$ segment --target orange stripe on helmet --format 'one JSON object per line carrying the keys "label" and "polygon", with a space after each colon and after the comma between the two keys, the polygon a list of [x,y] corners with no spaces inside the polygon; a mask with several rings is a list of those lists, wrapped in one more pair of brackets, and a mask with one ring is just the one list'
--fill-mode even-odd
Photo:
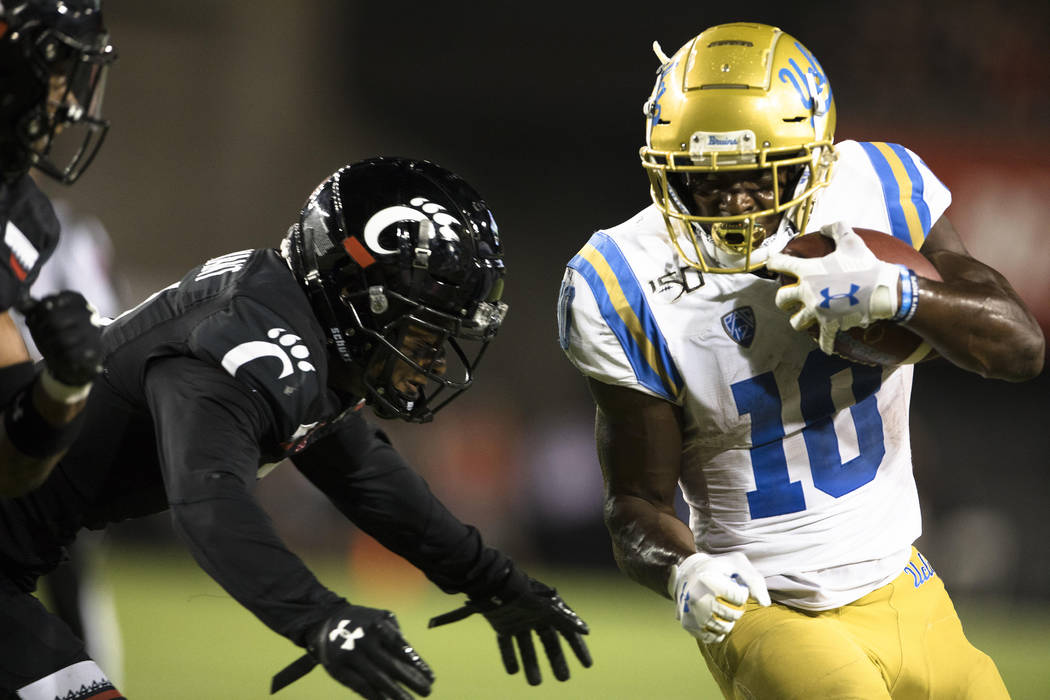
{"label": "orange stripe on helmet", "polygon": [[375,263],[375,259],[356,237],[349,237],[343,240],[343,247],[351,257],[360,267],[365,268]]}

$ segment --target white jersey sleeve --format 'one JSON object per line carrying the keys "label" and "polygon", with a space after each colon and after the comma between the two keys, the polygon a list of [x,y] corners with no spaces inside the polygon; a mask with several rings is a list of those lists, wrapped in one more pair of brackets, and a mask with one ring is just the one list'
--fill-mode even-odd
{"label": "white jersey sleeve", "polygon": [[599,230],[568,264],[559,294],[558,315],[560,344],[571,362],[585,375],[605,383],[632,388],[680,404],[683,381],[644,290],[632,266],[612,236]]}
{"label": "white jersey sleeve", "polygon": [[903,146],[894,143],[845,141],[835,145],[838,156],[830,183],[819,195],[808,227],[811,232],[830,222],[843,221],[856,228],[865,228],[889,233],[919,250],[930,229],[952,202],[950,192],[915,153]]}

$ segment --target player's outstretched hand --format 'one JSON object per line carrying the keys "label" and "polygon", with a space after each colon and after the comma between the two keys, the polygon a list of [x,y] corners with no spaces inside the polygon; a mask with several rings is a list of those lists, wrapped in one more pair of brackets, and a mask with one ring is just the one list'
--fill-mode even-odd
{"label": "player's outstretched hand", "polygon": [[780,287],[775,296],[775,303],[782,310],[791,314],[790,323],[795,330],[802,330],[817,322],[820,328],[819,346],[826,353],[832,353],[837,332],[855,327],[865,327],[877,320],[894,318],[899,308],[899,286],[902,274],[907,275],[907,270],[901,266],[878,259],[854,230],[840,221],[821,228],[820,233],[836,242],[834,251],[822,257],[802,258],[779,252],[771,255],[766,266],[769,270],[797,278],[797,282]]}
{"label": "player's outstretched hand", "polygon": [[562,682],[570,677],[569,668],[559,638],[563,636],[584,668],[593,665],[590,653],[582,636],[589,633],[589,628],[554,590],[514,567],[500,591],[485,599],[470,599],[464,607],[430,619],[429,628],[457,621],[476,613],[481,613],[495,630],[503,664],[508,674],[516,674],[519,669],[518,654],[528,683],[532,685],[540,685],[542,678],[532,637],[533,631],[537,634],[543,646],[555,677]]}
{"label": "player's outstretched hand", "polygon": [[429,666],[402,636],[395,616],[389,611],[347,604],[309,634],[307,642],[308,653],[275,676],[271,688],[272,694],[308,673],[318,662],[336,680],[368,700],[413,700],[405,687],[422,696],[429,696],[435,677]]}
{"label": "player's outstretched hand", "polygon": [[673,569],[668,584],[668,590],[676,606],[676,617],[687,632],[706,644],[722,642],[743,614],[748,597],[754,597],[760,605],[767,606],[771,603],[764,578],[743,554],[736,552],[714,556],[698,552],[688,557]]}
{"label": "player's outstretched hand", "polygon": [[101,320],[95,308],[78,292],[66,290],[29,302],[23,307],[27,326],[44,360],[48,373],[56,380],[67,387],[80,387],[90,383],[101,370],[102,357]]}

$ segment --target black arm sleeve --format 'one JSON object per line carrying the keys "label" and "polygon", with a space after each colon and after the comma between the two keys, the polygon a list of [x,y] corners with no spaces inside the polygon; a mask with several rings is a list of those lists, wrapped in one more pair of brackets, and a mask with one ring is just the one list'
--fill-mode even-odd
{"label": "black arm sleeve", "polygon": [[461,522],[433,495],[424,479],[408,466],[382,433],[357,416],[351,416],[337,432],[322,438],[292,459],[301,472],[330,499],[337,508],[361,529],[424,572],[427,577],[447,593],[463,592],[472,597],[484,597],[498,589],[508,575],[513,564],[505,554],[484,545],[477,530]]}
{"label": "black arm sleeve", "polygon": [[8,405],[19,391],[33,382],[36,375],[34,362],[26,361],[0,368],[0,410],[6,410]]}
{"label": "black arm sleeve", "polygon": [[290,552],[276,534],[270,520],[252,497],[259,460],[259,437],[267,432],[268,409],[252,392],[224,372],[197,360],[182,357],[160,360],[151,365],[146,378],[146,393],[156,430],[161,467],[175,528],[199,565],[231,595],[270,628],[302,646],[306,632],[346,601],[322,586],[299,558]]}

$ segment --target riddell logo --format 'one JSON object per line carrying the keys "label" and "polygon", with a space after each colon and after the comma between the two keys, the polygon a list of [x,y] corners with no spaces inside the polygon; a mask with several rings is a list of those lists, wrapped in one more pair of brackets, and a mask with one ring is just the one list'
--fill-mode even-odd
{"label": "riddell logo", "polygon": [[281,362],[281,371],[277,378],[282,379],[291,374],[296,367],[303,372],[313,372],[317,369],[307,360],[310,354],[308,348],[299,342],[301,338],[280,328],[272,328],[266,334],[271,339],[276,339],[276,342],[258,341],[250,341],[237,345],[226,353],[221,360],[222,366],[231,376],[235,376],[238,369],[245,364],[259,358],[270,357],[277,359]]}

